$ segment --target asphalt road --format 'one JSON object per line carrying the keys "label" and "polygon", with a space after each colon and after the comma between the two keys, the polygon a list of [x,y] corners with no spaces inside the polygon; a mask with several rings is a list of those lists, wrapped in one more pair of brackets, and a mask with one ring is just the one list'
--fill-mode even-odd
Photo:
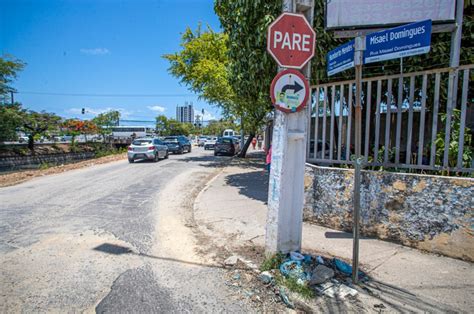
{"label": "asphalt road", "polygon": [[216,166],[221,162],[225,162],[229,157],[214,157],[211,152],[196,147],[191,154],[171,155],[169,159],[155,163],[141,162],[130,164],[125,160],[71,171],[60,174],[37,178],[19,185],[0,189],[0,312],[41,312],[45,311],[126,312],[249,312],[247,305],[232,297],[232,292],[223,279],[224,271],[215,265],[202,263],[189,246],[196,245],[184,225],[186,213],[182,204],[208,176],[217,171]]}

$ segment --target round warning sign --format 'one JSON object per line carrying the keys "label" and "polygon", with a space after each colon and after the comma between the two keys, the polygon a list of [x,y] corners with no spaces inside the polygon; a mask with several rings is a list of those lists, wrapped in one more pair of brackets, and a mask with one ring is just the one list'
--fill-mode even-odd
{"label": "round warning sign", "polygon": [[298,70],[288,69],[278,73],[272,81],[270,94],[271,94],[272,103],[276,109],[288,113],[299,111],[304,108],[308,100],[309,94],[309,85],[306,79]]}

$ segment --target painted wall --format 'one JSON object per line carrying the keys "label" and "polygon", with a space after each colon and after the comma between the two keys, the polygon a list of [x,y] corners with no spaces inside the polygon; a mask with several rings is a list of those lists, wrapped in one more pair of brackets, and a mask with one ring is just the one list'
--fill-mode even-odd
{"label": "painted wall", "polygon": [[[424,250],[474,262],[474,217],[473,213],[474,195],[474,179],[369,171],[362,171],[361,203],[361,231],[363,235],[374,236]],[[351,232],[352,228],[353,171],[348,169],[320,167],[307,164],[305,174],[305,196],[304,219],[327,227]]]}

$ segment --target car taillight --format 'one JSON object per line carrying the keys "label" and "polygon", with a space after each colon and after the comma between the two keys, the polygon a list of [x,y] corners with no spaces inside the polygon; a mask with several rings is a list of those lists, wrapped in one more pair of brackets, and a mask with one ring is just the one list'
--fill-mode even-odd
{"label": "car taillight", "polygon": [[155,146],[151,146],[147,149],[152,150],[156,149],[155,148]]}
{"label": "car taillight", "polygon": [[128,151],[133,151],[133,148],[132,147],[128,147]]}

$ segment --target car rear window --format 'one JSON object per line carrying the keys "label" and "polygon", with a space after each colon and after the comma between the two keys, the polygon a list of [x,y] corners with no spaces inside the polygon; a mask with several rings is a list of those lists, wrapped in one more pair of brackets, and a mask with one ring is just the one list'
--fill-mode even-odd
{"label": "car rear window", "polygon": [[132,144],[134,145],[138,145],[136,146],[151,144],[152,142],[152,140],[134,140]]}
{"label": "car rear window", "polygon": [[222,138],[218,140],[217,143],[222,144],[232,144],[232,139],[226,138]]}
{"label": "car rear window", "polygon": [[164,141],[166,143],[177,143],[178,141],[178,139],[176,138],[165,138]]}

